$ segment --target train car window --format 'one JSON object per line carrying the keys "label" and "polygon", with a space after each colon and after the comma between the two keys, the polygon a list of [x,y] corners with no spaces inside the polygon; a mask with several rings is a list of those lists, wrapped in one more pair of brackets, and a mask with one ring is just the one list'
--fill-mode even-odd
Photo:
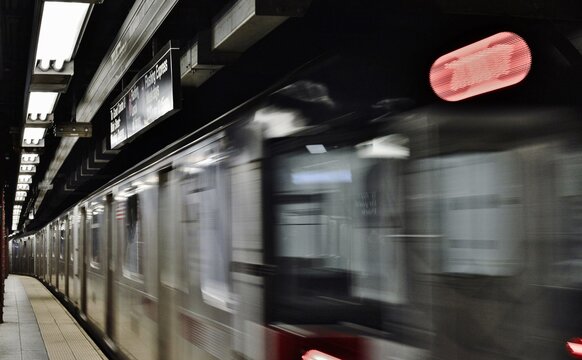
{"label": "train car window", "polygon": [[78,215],[74,215],[74,214],[69,218],[73,220],[68,221],[69,227],[68,225],[69,242],[70,240],[69,247],[70,245],[69,253],[71,264],[73,263],[74,259],[74,253],[75,249],[78,245],[74,243],[74,229],[75,225],[78,227],[80,216]]}
{"label": "train car window", "polygon": [[117,229],[122,246],[122,268],[123,276],[129,279],[139,281],[143,281],[144,270],[145,250],[148,243],[152,241],[151,237],[156,235],[157,220],[155,217],[155,212],[157,208],[158,188],[157,190],[158,179],[157,175],[151,175],[134,181],[120,188],[120,192],[115,196],[116,204],[116,212],[115,216],[117,225]]}
{"label": "train car window", "polygon": [[65,256],[65,245],[66,225],[64,220],[60,222],[59,229],[59,257],[62,261],[63,260]]}
{"label": "train car window", "polygon": [[51,256],[53,260],[57,257],[57,232],[56,225],[51,225],[51,227],[49,228],[51,239]]}
{"label": "train car window", "polygon": [[[205,302],[211,305],[228,311],[232,304],[230,273],[231,250],[231,235],[230,180],[229,169],[227,165],[228,156],[220,150],[221,143],[217,142],[196,152],[185,158],[178,168],[181,175],[182,222],[184,238],[190,243],[193,251],[199,250],[200,268],[200,279],[190,278],[191,286],[196,287],[199,279],[199,286]],[[195,259],[190,259],[189,264],[190,273],[196,273],[197,265]]]}
{"label": "train car window", "polygon": [[408,162],[409,152],[407,138],[398,134],[382,136],[365,141],[355,141],[351,144],[336,140],[325,143],[303,144],[304,140],[289,140],[290,151],[274,157],[274,192],[271,200],[274,205],[274,227],[276,260],[280,269],[276,283],[277,320],[289,323],[322,323],[342,321],[374,328],[382,328],[382,309],[387,306],[400,307],[408,302],[406,285],[405,246],[400,236],[404,233],[404,165]]}
{"label": "train car window", "polygon": [[89,210],[90,216],[89,215],[90,223],[90,267],[97,269],[101,268],[102,259],[101,252],[102,241],[104,229],[104,222],[105,218],[104,215],[105,207],[103,203],[95,201],[91,203]]}

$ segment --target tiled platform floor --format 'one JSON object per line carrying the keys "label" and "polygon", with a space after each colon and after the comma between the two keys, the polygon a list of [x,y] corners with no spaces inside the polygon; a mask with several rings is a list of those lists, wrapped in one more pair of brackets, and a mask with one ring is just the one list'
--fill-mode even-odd
{"label": "tiled platform floor", "polygon": [[106,358],[80,326],[50,292],[36,279],[24,276],[10,275],[6,282],[4,317],[4,323],[0,325],[0,360],[6,360],[98,360]]}

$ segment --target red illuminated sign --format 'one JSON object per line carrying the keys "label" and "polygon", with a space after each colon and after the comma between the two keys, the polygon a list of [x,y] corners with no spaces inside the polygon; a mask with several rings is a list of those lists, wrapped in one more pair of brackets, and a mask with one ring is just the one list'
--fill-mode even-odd
{"label": "red illuminated sign", "polygon": [[582,338],[576,338],[569,340],[566,344],[566,346],[570,354],[574,357],[580,359],[582,359]]}
{"label": "red illuminated sign", "polygon": [[303,360],[342,360],[317,350],[308,350],[302,357]]}
{"label": "red illuminated sign", "polygon": [[430,70],[430,84],[435,93],[445,101],[457,101],[481,94],[489,92],[518,83],[525,78],[531,68],[531,52],[526,42],[519,36],[510,32],[501,32],[442,56],[435,61]]}

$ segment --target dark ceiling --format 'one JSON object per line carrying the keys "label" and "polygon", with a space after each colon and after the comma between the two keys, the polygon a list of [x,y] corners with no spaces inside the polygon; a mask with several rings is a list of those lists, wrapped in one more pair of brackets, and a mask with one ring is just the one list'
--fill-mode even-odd
{"label": "dark ceiling", "polygon": [[30,0],[2,0],[0,4],[0,184],[3,184],[15,176],[18,159],[15,158],[18,150],[23,112],[23,102],[28,65],[30,41],[35,2]]}

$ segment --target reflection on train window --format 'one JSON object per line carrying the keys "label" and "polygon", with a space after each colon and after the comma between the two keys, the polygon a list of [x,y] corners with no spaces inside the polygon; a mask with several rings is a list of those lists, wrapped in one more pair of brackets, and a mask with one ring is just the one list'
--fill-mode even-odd
{"label": "reflection on train window", "polygon": [[68,221],[69,227],[68,225],[69,236],[71,240],[70,244],[69,245],[69,255],[70,263],[73,264],[74,259],[74,255],[75,245],[73,241],[74,237],[73,235],[74,233],[74,221],[77,221],[78,226],[79,216],[75,216],[73,215],[72,217],[73,221]]}
{"label": "reflection on train window", "polygon": [[402,177],[404,161],[409,151],[402,147],[398,153],[391,151],[373,153],[361,146],[329,147],[317,145],[327,150],[314,151],[313,147],[299,146],[300,150],[275,157],[274,191],[276,252],[280,278],[277,282],[278,321],[297,323],[308,321],[312,323],[324,323],[338,320],[378,328],[382,327],[381,304],[405,304],[407,297],[405,286],[404,246],[398,235],[403,233],[403,188]]}
{"label": "reflection on train window", "polygon": [[51,225],[49,230],[51,239],[50,240],[50,246],[51,258],[56,258],[57,254],[56,255],[57,249],[57,238],[56,231],[57,233],[56,227],[55,225]]}
{"label": "reflection on train window", "polygon": [[90,263],[91,267],[99,269],[102,261],[101,256],[101,248],[102,238],[104,230],[104,205],[101,203],[93,202],[92,207],[90,211],[90,225],[91,233],[90,256]]}
{"label": "reflection on train window", "polygon": [[124,248],[124,271],[137,274],[143,274],[143,266],[142,262],[143,254],[143,245],[141,233],[140,214],[140,200],[138,194],[135,194],[128,197],[126,201],[126,230]]}
{"label": "reflection on train window", "polygon": [[[230,179],[224,156],[210,154],[207,150],[206,158],[200,161],[197,153],[189,158],[190,162],[183,164],[180,168],[182,175],[181,183],[182,199],[182,220],[184,237],[193,247],[192,252],[199,248],[201,266],[200,273],[200,287],[205,302],[213,306],[226,310],[231,307],[230,278],[231,231],[230,224]],[[196,273],[194,259],[190,259],[190,265],[191,273]],[[192,284],[196,281],[191,279]]]}
{"label": "reflection on train window", "polygon": [[59,257],[62,261],[64,259],[65,247],[65,231],[66,233],[65,222],[63,221],[60,223],[59,238],[60,249],[59,253]]}
{"label": "reflection on train window", "polygon": [[136,180],[124,187],[115,197],[115,214],[117,226],[117,232],[122,245],[122,272],[124,277],[138,281],[143,281],[144,271],[144,263],[147,244],[151,242],[150,237],[156,236],[157,232],[157,220],[156,215],[158,196],[158,177],[154,174],[146,177],[142,179]]}

